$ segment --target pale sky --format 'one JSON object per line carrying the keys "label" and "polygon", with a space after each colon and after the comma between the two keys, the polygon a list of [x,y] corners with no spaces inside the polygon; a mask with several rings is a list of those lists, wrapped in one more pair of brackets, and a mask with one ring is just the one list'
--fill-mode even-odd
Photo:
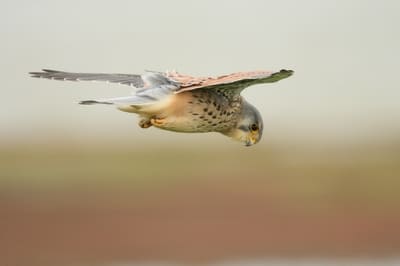
{"label": "pale sky", "polygon": [[[129,141],[133,138],[151,142],[151,138],[169,139],[184,138],[197,141],[204,141],[211,136],[184,136],[153,129],[143,130],[138,127],[135,115],[120,112],[107,106],[80,106],[75,103],[85,99],[122,96],[130,93],[131,87],[89,82],[61,82],[29,78],[27,73],[45,68],[77,72],[141,73],[145,70],[177,70],[183,73],[195,75],[219,75],[238,71],[294,69],[295,75],[281,82],[256,86],[244,90],[243,95],[259,109],[266,125],[265,139],[281,136],[326,136],[326,142],[330,139],[357,138],[373,135],[382,138],[400,131],[400,92],[398,83],[400,66],[400,1],[333,0],[281,1],[96,1],[3,1],[0,11],[1,57],[0,69],[2,76],[0,119],[0,136],[3,142],[19,139],[27,140],[48,136],[83,139],[98,137],[107,140],[119,139]],[[213,140],[222,140],[221,136],[214,136]]]}

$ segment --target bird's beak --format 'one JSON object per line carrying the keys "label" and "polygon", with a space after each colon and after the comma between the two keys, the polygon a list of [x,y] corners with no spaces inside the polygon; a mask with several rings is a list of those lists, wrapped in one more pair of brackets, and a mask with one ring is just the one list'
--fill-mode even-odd
{"label": "bird's beak", "polygon": [[251,132],[245,143],[245,146],[250,146],[258,142],[258,133],[256,132],[252,133],[254,132]]}

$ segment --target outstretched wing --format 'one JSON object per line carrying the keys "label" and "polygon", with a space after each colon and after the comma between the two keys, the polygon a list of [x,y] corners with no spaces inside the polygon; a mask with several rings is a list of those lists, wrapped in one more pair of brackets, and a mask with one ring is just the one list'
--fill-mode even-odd
{"label": "outstretched wing", "polygon": [[241,91],[247,87],[258,84],[275,82],[288,77],[293,74],[293,70],[287,70],[283,69],[278,72],[261,71],[247,72],[240,72],[213,78],[206,77],[202,78],[198,78],[179,74],[175,72],[167,73],[167,76],[171,79],[179,83],[181,87],[175,92],[178,93],[191,90],[200,89],[214,89],[219,90],[229,95],[239,95]]}
{"label": "outstretched wing", "polygon": [[127,85],[138,88],[142,88],[146,85],[141,75],[131,74],[116,74],[94,73],[75,73],[59,71],[55,70],[43,69],[42,72],[30,72],[29,74],[33,77],[40,78],[44,78],[57,80],[80,81],[102,81],[116,83],[120,84]]}

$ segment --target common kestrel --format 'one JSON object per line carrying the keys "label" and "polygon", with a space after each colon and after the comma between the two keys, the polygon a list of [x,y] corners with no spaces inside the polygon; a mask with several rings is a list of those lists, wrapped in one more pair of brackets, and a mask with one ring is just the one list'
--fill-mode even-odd
{"label": "common kestrel", "polygon": [[240,94],[242,90],[249,86],[262,83],[271,83],[288,77],[293,74],[293,70],[281,70],[277,72],[263,71],[241,72],[215,77],[194,77],[174,72],[147,72],[143,75],[127,74],[79,73],[74,73],[44,69],[43,72],[30,72],[32,77],[60,80],[81,81],[103,81],[132,86],[138,89],[133,95],[129,96],[107,99],[81,101],[80,104],[88,105],[95,104],[112,104],[122,111],[136,113],[140,116],[139,127],[146,128],[153,126],[167,130],[179,132],[219,132],[243,143],[247,146],[257,143],[262,138],[263,124],[261,116],[257,109],[245,100]]}

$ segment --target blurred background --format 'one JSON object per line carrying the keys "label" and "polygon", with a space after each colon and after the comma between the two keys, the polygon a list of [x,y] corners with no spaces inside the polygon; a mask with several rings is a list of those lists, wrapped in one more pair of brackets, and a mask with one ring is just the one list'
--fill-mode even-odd
{"label": "blurred background", "polygon": [[[0,166],[0,265],[134,265],[153,263],[248,265],[255,261],[311,259],[396,259],[400,252],[400,91],[398,85],[400,34],[399,1],[316,1],[155,1],[3,1],[0,13],[1,52]],[[29,78],[27,73],[44,68],[80,72],[141,73],[145,70],[173,70],[197,76],[220,75],[238,71],[294,69],[295,75],[280,82],[251,87],[242,94],[260,110],[265,126],[263,139],[257,146],[245,147],[219,134],[183,134],[138,127],[136,115],[120,112],[108,106],[78,106],[80,100],[128,95],[131,87],[87,82],[61,82]]]}

